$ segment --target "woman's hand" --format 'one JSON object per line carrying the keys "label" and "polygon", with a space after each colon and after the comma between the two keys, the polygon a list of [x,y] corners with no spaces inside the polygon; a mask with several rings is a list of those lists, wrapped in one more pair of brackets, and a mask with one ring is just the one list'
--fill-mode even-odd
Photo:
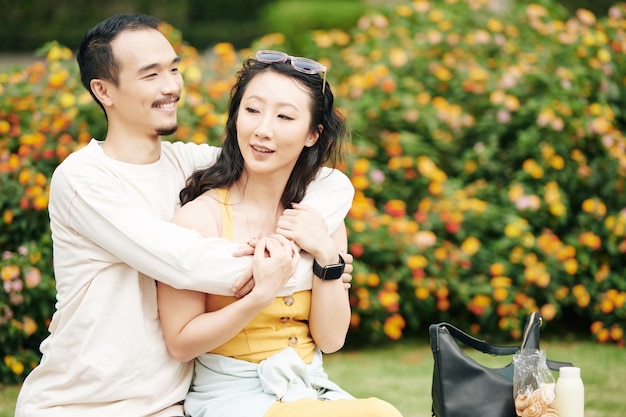
{"label": "woman's hand", "polygon": [[268,236],[260,236],[256,242],[254,253],[253,267],[254,287],[248,296],[260,297],[270,303],[276,295],[293,275],[300,260],[299,252],[291,241],[280,235],[275,234]]}
{"label": "woman's hand", "polygon": [[331,254],[334,258],[338,252],[345,252],[345,248],[336,248],[335,243],[328,233],[326,224],[320,213],[308,206],[294,203],[293,208],[284,210],[277,223],[277,233],[287,238],[292,240],[303,250],[311,254],[318,259],[324,257],[325,254]]}

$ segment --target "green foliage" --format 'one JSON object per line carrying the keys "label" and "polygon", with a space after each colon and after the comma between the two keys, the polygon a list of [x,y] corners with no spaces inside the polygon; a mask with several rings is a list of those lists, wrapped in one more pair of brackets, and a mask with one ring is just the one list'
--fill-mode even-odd
{"label": "green foliage", "polygon": [[282,33],[285,37],[286,41],[285,47],[294,54],[298,53],[304,41],[312,30],[329,29],[341,29],[346,30],[352,28],[365,9],[362,1],[356,0],[329,1],[309,0],[284,0],[273,2],[264,7],[260,16],[260,20],[267,33],[276,32]]}

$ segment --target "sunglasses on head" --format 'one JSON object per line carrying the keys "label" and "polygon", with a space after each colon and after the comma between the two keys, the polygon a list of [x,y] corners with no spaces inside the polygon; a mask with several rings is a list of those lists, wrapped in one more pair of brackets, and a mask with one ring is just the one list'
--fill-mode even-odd
{"label": "sunglasses on head", "polygon": [[291,56],[283,52],[271,50],[263,50],[256,53],[256,59],[261,62],[266,63],[280,63],[290,61],[292,68],[302,73],[309,74],[316,74],[323,73],[323,82],[322,95],[325,91],[326,79],[326,74],[327,68],[319,62],[312,60],[308,58]]}

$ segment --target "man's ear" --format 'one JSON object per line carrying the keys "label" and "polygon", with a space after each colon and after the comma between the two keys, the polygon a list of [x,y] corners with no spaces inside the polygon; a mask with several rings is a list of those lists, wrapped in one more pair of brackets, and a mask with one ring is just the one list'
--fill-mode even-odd
{"label": "man's ear", "polygon": [[107,107],[112,105],[113,101],[111,96],[109,86],[110,88],[110,83],[100,79],[92,79],[90,82],[90,86],[93,93],[103,106]]}

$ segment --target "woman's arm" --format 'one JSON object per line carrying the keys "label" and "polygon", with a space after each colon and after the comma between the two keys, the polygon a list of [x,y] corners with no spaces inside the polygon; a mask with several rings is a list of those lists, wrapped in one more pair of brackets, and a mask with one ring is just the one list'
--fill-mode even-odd
{"label": "woman's arm", "polygon": [[[309,325],[311,334],[317,346],[325,353],[332,353],[342,348],[349,328],[351,312],[349,301],[349,294],[341,279],[325,281],[314,275],[313,277],[311,310],[309,318]],[[347,244],[347,237],[345,225],[340,227],[332,236],[332,243],[314,254],[316,260],[321,266],[338,263],[339,254]]]}
{"label": "woman's arm", "polygon": [[[158,300],[159,312],[166,344],[171,355],[181,361],[188,361],[221,345],[233,337],[264,308],[270,304],[278,291],[282,288],[293,273],[300,256],[294,253],[292,242],[281,236],[260,237],[255,248],[253,263],[253,274],[255,278],[255,287],[247,296],[213,312],[206,312],[206,294],[198,292],[177,289],[158,281]],[[212,235],[217,237],[217,225],[203,203],[192,202],[180,209],[172,221],[179,225],[197,230],[204,236]]]}
{"label": "woman's arm", "polygon": [[[317,345],[323,352],[328,353],[339,350],[344,344],[350,320],[350,309],[348,293],[349,284],[344,283],[343,279],[324,281],[317,276],[313,276],[312,291],[312,302],[309,320],[310,331]],[[316,261],[322,266],[338,263],[339,254],[345,254],[347,249],[347,235],[345,224],[341,223],[333,234],[329,236],[324,225],[324,218],[315,210],[303,204],[294,204],[292,209],[285,210],[278,222],[277,232],[295,241],[300,248],[313,255]]]}

